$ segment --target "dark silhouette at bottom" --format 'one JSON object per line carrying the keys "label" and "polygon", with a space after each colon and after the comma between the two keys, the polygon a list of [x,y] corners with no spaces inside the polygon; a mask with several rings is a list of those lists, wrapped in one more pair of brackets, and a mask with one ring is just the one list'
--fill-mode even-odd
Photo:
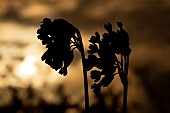
{"label": "dark silhouette at bottom", "polygon": [[[81,102],[76,103],[74,104],[70,104],[69,99],[69,97],[65,95],[64,88],[63,84],[62,86],[61,84],[60,86],[56,88],[56,96],[58,96],[60,100],[60,103],[56,104],[52,104],[47,102],[43,99],[41,97],[37,98],[36,99],[37,93],[37,91],[31,87],[30,87],[26,89],[22,89],[13,87],[9,87],[7,88],[9,92],[11,92],[11,102],[3,106],[0,106],[0,113],[67,113],[68,110],[74,110],[78,113],[85,113],[85,112],[81,106],[80,104]],[[106,93],[101,93],[95,96],[96,103],[92,104],[90,107],[90,109],[91,113],[121,113],[120,109],[121,107],[119,100],[121,95],[115,95],[109,91]],[[28,94],[26,96],[26,100],[24,100],[19,96],[20,94],[20,90],[24,90],[24,94]],[[106,98],[110,98],[109,99],[111,102],[111,104],[107,105]],[[38,100],[38,104],[34,105],[36,104],[30,103],[36,100]],[[4,95],[6,95],[5,93]]]}

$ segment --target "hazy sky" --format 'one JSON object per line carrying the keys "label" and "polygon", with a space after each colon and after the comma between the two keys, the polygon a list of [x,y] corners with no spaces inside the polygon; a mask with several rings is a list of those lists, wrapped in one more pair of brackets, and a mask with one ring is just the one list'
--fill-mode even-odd
{"label": "hazy sky", "polygon": [[[145,113],[153,112],[157,113],[164,112],[168,112],[167,106],[170,105],[170,99],[168,95],[170,94],[169,88],[170,70],[170,64],[169,60],[170,56],[170,13],[170,0],[11,0],[1,0],[0,3],[0,73],[0,87],[8,86],[10,85],[20,87],[32,84],[35,88],[40,89],[48,84],[44,91],[48,90],[52,90],[55,85],[62,82],[70,87],[74,87],[72,92],[68,90],[68,93],[82,94],[82,72],[76,70],[81,70],[79,53],[75,53],[76,57],[71,67],[69,68],[70,72],[67,77],[63,77],[53,70],[47,65],[39,60],[45,49],[40,42],[36,37],[37,36],[36,32],[43,18],[48,17],[52,19],[59,18],[63,18],[67,20],[77,27],[81,31],[86,50],[88,46],[88,40],[97,30],[102,34],[104,31],[103,25],[109,22],[114,25],[118,21],[122,21],[126,30],[128,31],[130,38],[132,51],[130,59],[130,66],[129,79],[130,83],[129,94],[129,99],[131,104],[136,103],[142,106],[140,110]],[[117,91],[121,91],[119,86],[119,80],[118,77],[110,87],[116,87]],[[118,28],[114,26],[115,31]],[[134,110],[134,113],[139,112]],[[49,99],[53,97],[49,97]]]}

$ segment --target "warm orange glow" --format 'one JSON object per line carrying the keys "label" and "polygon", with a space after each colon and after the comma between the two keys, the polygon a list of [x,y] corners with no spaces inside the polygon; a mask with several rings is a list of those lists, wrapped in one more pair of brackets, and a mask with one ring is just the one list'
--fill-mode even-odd
{"label": "warm orange glow", "polygon": [[[64,94],[68,95],[70,103],[83,103],[83,76],[81,59],[80,54],[75,48],[74,53],[74,58],[73,62],[69,67],[67,76],[60,75],[57,71],[53,69],[43,61],[41,61],[41,57],[46,50],[45,46],[42,46],[41,41],[37,39],[37,30],[40,26],[42,19],[47,17],[52,19],[59,18],[64,18],[78,28],[81,32],[82,39],[85,49],[85,53],[87,58],[87,51],[90,43],[89,42],[90,37],[97,31],[101,34],[105,32],[103,25],[109,22],[109,23],[113,24],[113,30],[117,29],[115,25],[116,21],[122,21],[126,30],[128,31],[130,39],[132,51],[130,58],[129,72],[128,105],[128,112],[133,113],[160,113],[159,109],[163,110],[162,112],[170,113],[169,106],[170,101],[169,97],[170,93],[169,89],[170,67],[170,35],[169,31],[170,27],[170,18],[169,14],[170,8],[170,0],[111,0],[96,0],[92,1],[80,0],[0,0],[0,78],[0,95],[1,99],[0,106],[0,113],[2,113],[3,108],[6,104],[8,110],[10,105],[13,107],[12,104],[7,105],[7,103],[12,97],[12,91],[8,87],[17,87],[27,88],[28,85],[40,91],[40,98],[44,98],[48,103],[56,103],[56,98],[60,98],[56,91],[59,85],[64,84]],[[112,92],[114,94],[112,99],[107,94],[106,104],[110,105],[114,98],[121,98],[123,86],[118,75],[116,75],[111,85],[102,91],[107,91],[109,88],[109,94]],[[94,105],[95,100],[94,95],[90,87],[94,81],[90,79],[90,72],[88,72],[89,82],[90,104]],[[22,98],[22,91],[19,89],[18,95]],[[25,112],[20,108],[17,113]],[[40,110],[31,112],[45,112]],[[96,103],[101,105],[101,101]],[[114,101],[113,104],[119,106]],[[65,111],[70,113],[74,111]],[[18,104],[14,103],[14,107]],[[8,88],[4,90],[3,87]]]}
{"label": "warm orange glow", "polygon": [[28,78],[36,72],[36,68],[34,64],[35,62],[35,57],[33,56],[26,56],[24,60],[19,66],[17,69],[17,75],[20,77],[24,78]]}

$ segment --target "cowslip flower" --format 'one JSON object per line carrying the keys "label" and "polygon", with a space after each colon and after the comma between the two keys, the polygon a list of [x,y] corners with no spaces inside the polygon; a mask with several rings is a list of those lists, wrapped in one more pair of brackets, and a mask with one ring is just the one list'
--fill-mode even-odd
{"label": "cowslip flower", "polygon": [[[65,76],[66,74],[67,76],[67,68],[71,63],[73,61],[74,53],[73,55],[73,50],[76,49],[72,46],[77,46],[79,43],[76,38],[75,33],[77,32],[77,28],[63,19],[55,19],[54,21],[50,21],[52,20],[48,18],[44,18],[40,27],[37,31],[38,36],[36,37],[41,40],[43,45],[46,45],[46,49],[47,48],[49,49],[42,55],[41,59],[46,63],[51,66],[51,68],[55,69],[56,71],[59,70],[59,73]],[[76,41],[74,43],[72,40],[73,36]]]}
{"label": "cowslip flower", "polygon": [[[120,77],[123,84],[125,84],[126,79],[127,65],[127,59],[130,54],[131,50],[129,47],[130,43],[129,42],[129,37],[127,32],[123,29],[123,25],[121,22],[117,22],[117,26],[119,27],[119,30],[116,32],[112,30],[112,25],[109,23],[104,25],[104,27],[107,32],[102,35],[102,37],[100,36],[98,32],[97,31],[93,37],[92,35],[89,41],[90,43],[88,52],[89,54],[87,59],[86,60],[87,64],[86,69],[87,71],[91,71],[90,74],[91,79],[95,80],[94,81],[94,84],[90,87],[93,89],[94,93],[99,93],[101,89],[101,87],[106,87],[111,83],[114,78],[115,74],[119,74]],[[120,56],[125,58],[125,62],[124,62],[122,58],[121,60],[120,62],[117,57],[118,55],[122,55]],[[93,68],[94,67],[98,68],[98,70],[92,70]],[[126,64],[126,66],[124,65],[121,64]],[[117,69],[118,71],[118,72],[116,71]]]}
{"label": "cowslip flower", "polygon": [[78,29],[70,23],[63,19],[55,19],[54,21],[50,21],[52,20],[48,18],[44,18],[40,27],[37,31],[38,36],[37,36],[42,42],[42,44],[46,46],[47,50],[42,56],[41,59],[50,66],[57,71],[58,69],[59,71],[59,73],[65,76],[68,74],[67,69],[68,67],[71,63],[73,61],[74,55],[73,53],[74,49],[78,49],[78,50],[81,54],[83,68],[84,82],[85,100],[85,112],[88,113],[89,113],[89,102],[88,89],[88,85],[87,74],[85,66],[85,57],[83,44],[81,35]]}
{"label": "cowslip flower", "polygon": [[[100,38],[100,36],[98,32],[95,33],[95,36],[91,36],[90,40],[88,41],[91,43],[89,47],[88,53],[89,53],[88,57],[86,60],[86,69],[87,71],[91,71],[90,74],[91,79],[95,80],[94,81],[94,84],[90,87],[92,88],[94,93],[99,93],[102,87],[106,87],[111,83],[114,78],[115,75],[118,74],[121,80],[124,89],[123,96],[123,105],[122,109],[123,113],[126,113],[127,105],[127,101],[128,81],[128,72],[129,60],[129,56],[131,52],[131,50],[129,46],[130,45],[129,41],[129,37],[127,32],[123,29],[123,25],[122,22],[117,22],[117,26],[119,27],[119,30],[116,32],[112,30],[112,25],[109,23],[104,25],[104,27],[107,32],[102,35],[102,38]],[[98,68],[94,70],[93,71],[93,67]]]}

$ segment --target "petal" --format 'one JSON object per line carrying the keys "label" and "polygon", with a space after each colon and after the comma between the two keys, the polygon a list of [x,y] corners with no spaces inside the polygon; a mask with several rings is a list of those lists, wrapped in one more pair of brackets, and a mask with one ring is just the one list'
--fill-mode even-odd
{"label": "petal", "polygon": [[103,77],[103,78],[100,83],[101,83],[103,87],[107,87],[112,81],[114,79],[114,75],[116,74],[111,74],[113,75],[105,75],[105,77]]}
{"label": "petal", "polygon": [[61,68],[59,72],[60,74],[66,76],[67,74],[67,68],[65,67],[63,68]]}
{"label": "petal", "polygon": [[97,70],[93,70],[93,72],[92,70],[90,74],[92,75],[90,75],[91,79],[94,79],[94,82],[98,82],[100,80],[101,76],[101,72]]}
{"label": "petal", "polygon": [[124,27],[123,26],[123,23],[121,22],[117,22],[117,26],[120,28]]}
{"label": "petal", "polygon": [[46,58],[47,60],[51,55],[48,49],[42,56],[41,59],[43,62]]}
{"label": "petal", "polygon": [[105,24],[104,27],[108,32],[111,32],[112,30],[112,26],[109,22],[108,24]]}
{"label": "petal", "polygon": [[94,83],[91,87],[91,90],[92,88],[94,93],[99,93],[101,89],[101,84],[99,82],[98,84]]}
{"label": "petal", "polygon": [[44,18],[42,23],[51,23],[52,22],[51,19],[47,18]]}

